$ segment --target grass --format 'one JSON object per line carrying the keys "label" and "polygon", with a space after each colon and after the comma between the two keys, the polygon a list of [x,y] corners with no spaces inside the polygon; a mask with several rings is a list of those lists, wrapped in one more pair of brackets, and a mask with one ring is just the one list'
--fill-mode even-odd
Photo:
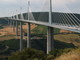
{"label": "grass", "polygon": [[[19,50],[20,46],[20,39],[9,39],[11,40],[7,40],[0,42],[4,45],[9,46],[10,49],[13,50]],[[24,48],[26,45],[26,41],[24,39],[23,41],[24,46],[23,44]]]}
{"label": "grass", "polygon": [[[53,60],[80,60],[80,47],[79,49],[80,45],[80,34],[57,34],[59,35],[55,35],[55,40],[56,38],[59,42],[60,41],[68,43],[71,43],[79,48],[72,49],[74,48],[71,48],[71,51],[67,52],[68,53],[65,52],[60,55],[62,56],[57,56],[56,59]],[[67,50],[67,49],[66,48],[66,50]]]}
{"label": "grass", "polygon": [[[55,40],[54,42],[55,42],[55,48],[58,49],[59,52],[60,52],[61,55],[60,56],[58,52],[56,54],[58,54],[59,56],[56,56],[57,58],[55,60],[60,60],[61,59],[61,60],[66,60],[66,58],[69,56],[70,59],[70,56],[72,56],[75,57],[74,59],[76,58],[76,59],[79,58],[79,55],[78,54],[74,54],[72,51],[75,51],[75,53],[79,53],[80,51],[79,50],[80,50],[80,48],[79,49],[72,49],[75,48],[75,46],[80,46],[80,34],[58,34],[54,36]],[[1,42],[5,45],[9,46],[11,50],[12,49],[12,50],[18,50],[19,49],[19,45],[21,45],[19,44],[20,41],[19,40],[15,40],[15,36],[4,36],[4,37],[0,37],[0,40],[8,40],[8,41]],[[37,40],[37,39],[31,40],[32,48],[34,48],[39,50],[42,50],[46,52],[46,40],[45,39],[40,40],[39,39]],[[31,31],[34,32],[34,34],[46,34],[47,31],[47,27],[39,25]],[[71,48],[71,50],[66,52],[66,51],[63,52],[63,51],[60,50],[61,49],[63,50],[63,49],[66,49],[67,50],[66,48]],[[60,29],[56,29],[55,27],[54,30],[55,33],[59,33],[60,32]],[[72,58],[71,60],[73,60]],[[15,44],[15,43],[17,43]],[[46,37],[46,36],[45,36]],[[42,38],[42,37],[41,38]],[[25,43],[26,44],[26,43]],[[25,45],[26,46],[26,45]],[[60,51],[59,50],[60,50]],[[71,55],[70,55],[71,54]],[[76,56],[76,57],[75,56]]]}
{"label": "grass", "polygon": [[8,40],[12,39],[16,39],[16,37],[14,36],[1,36],[0,39],[0,41]]}
{"label": "grass", "polygon": [[[46,26],[38,25],[36,25],[38,26],[31,31],[35,33],[33,34],[47,34],[47,27]],[[60,29],[54,28],[54,31],[52,32],[56,33],[60,33]]]}
{"label": "grass", "polygon": [[80,48],[75,48],[77,49],[72,49],[71,51],[67,53],[63,53],[61,56],[56,58],[55,60],[80,60]]}
{"label": "grass", "polygon": [[72,43],[76,46],[80,47],[80,34],[59,34],[54,36],[55,40],[56,40],[68,43]]}

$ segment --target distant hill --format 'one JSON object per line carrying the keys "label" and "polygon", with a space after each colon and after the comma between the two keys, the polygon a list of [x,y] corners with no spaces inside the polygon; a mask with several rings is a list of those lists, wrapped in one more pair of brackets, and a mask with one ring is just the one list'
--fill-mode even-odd
{"label": "distant hill", "polygon": [[[80,23],[80,14],[76,14],[76,13],[63,13],[63,12],[52,12],[52,23],[56,22],[55,23],[60,23],[60,24],[78,25],[78,23]],[[35,20],[35,21],[48,22],[49,21],[49,12],[29,12],[29,20]],[[25,20],[28,20],[28,13],[23,13],[23,16]],[[2,24],[4,22],[4,24],[7,23],[7,21],[3,19],[0,19],[1,21],[0,24]],[[20,17],[22,15],[18,14],[18,16],[20,20]],[[15,17],[16,18],[16,16]],[[73,21],[75,21],[73,22]],[[77,22],[79,22],[77,23]],[[4,20],[4,21],[3,20]],[[5,21],[5,22],[4,21]],[[63,22],[64,22],[64,23]]]}
{"label": "distant hill", "polygon": [[[73,13],[69,13],[57,12],[52,12],[52,23],[56,22],[54,23],[66,24],[73,25],[75,24],[78,25],[77,22],[80,23],[80,14]],[[49,12],[29,12],[29,20],[32,20],[44,22],[48,22],[49,18]],[[28,13],[23,13],[23,16],[25,20],[28,20]],[[18,14],[20,20],[20,16],[22,15]],[[16,17],[16,16],[15,15],[15,17]],[[74,22],[73,23],[73,21],[74,21]],[[64,22],[65,23],[63,23],[63,22]]]}
{"label": "distant hill", "polygon": [[7,25],[8,23],[8,21],[4,19],[1,19],[0,17],[0,25]]}

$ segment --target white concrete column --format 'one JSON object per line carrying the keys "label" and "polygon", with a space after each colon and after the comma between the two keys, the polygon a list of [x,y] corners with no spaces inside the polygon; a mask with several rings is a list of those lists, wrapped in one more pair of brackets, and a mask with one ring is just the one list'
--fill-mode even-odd
{"label": "white concrete column", "polygon": [[[16,21],[16,38],[18,35],[18,21]],[[18,15],[16,15],[16,19],[19,19]],[[16,12],[17,14],[17,9]]]}
{"label": "white concrete column", "polygon": [[24,50],[23,49],[23,35],[22,26],[22,22],[20,22],[20,51]]}
{"label": "white concrete column", "polygon": [[10,20],[10,27],[12,27],[12,20]]}
{"label": "white concrete column", "polygon": [[48,53],[54,49],[54,45],[53,34],[53,27],[48,27],[47,32],[47,54],[50,54]]}
{"label": "white concrete column", "polygon": [[13,21],[13,32],[15,32],[15,21],[13,19],[12,23]]}
{"label": "white concrete column", "polygon": [[9,18],[8,23],[8,25],[11,26],[11,23]]}
{"label": "white concrete column", "polygon": [[18,21],[16,21],[16,38],[18,35]]}
{"label": "white concrete column", "polygon": [[30,40],[31,42],[30,35],[30,23],[28,23],[27,26],[27,48],[30,48],[31,47],[31,43]]}

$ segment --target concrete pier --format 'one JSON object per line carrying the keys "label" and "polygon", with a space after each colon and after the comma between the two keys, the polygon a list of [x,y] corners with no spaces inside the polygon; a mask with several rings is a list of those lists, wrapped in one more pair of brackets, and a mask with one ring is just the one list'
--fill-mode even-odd
{"label": "concrete pier", "polygon": [[23,49],[23,35],[22,26],[22,22],[20,22],[20,51],[24,50]]}
{"label": "concrete pier", "polygon": [[30,40],[31,42],[30,35],[30,23],[26,24],[28,25],[27,28],[27,48],[30,48],[31,47],[31,43]]}
{"label": "concrete pier", "polygon": [[53,33],[53,27],[48,27],[47,32],[47,54],[50,54],[48,53],[54,49],[54,42],[53,38],[54,40]]}

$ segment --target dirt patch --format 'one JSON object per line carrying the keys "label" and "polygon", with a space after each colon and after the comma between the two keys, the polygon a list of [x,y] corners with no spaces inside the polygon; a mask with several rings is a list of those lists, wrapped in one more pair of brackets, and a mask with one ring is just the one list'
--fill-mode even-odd
{"label": "dirt patch", "polygon": [[64,30],[60,30],[60,33],[74,33],[72,31]]}

